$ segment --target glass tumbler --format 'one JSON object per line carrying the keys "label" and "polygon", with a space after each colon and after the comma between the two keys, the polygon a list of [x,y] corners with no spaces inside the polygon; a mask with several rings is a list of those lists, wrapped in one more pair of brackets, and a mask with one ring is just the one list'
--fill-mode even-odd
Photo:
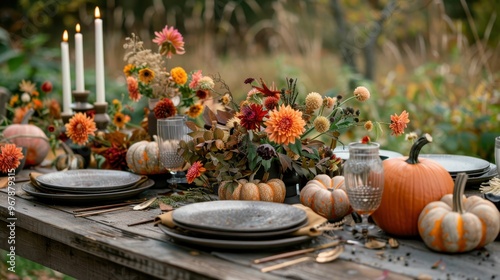
{"label": "glass tumbler", "polygon": [[379,143],[372,143],[365,144],[357,142],[349,144],[349,157],[344,166],[343,171],[347,193],[350,203],[354,211],[360,215],[362,219],[362,223],[354,225],[356,230],[365,231],[375,227],[368,222],[368,217],[379,207],[382,197],[384,186],[384,171],[382,161],[379,156]]}
{"label": "glass tumbler", "polygon": [[186,183],[186,178],[178,176],[178,172],[181,171],[185,163],[184,159],[178,152],[180,141],[188,141],[192,138],[188,134],[190,129],[185,125],[186,119],[184,116],[175,116],[169,118],[157,120],[157,138],[159,149],[159,154],[160,160],[163,166],[171,172],[172,178],[166,181],[174,187],[178,184],[182,183]]}

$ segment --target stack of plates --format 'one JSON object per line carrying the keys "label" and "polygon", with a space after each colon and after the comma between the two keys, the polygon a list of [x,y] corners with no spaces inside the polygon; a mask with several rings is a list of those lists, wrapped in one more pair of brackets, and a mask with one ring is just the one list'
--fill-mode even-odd
{"label": "stack of plates", "polygon": [[473,157],[460,155],[440,154],[422,154],[418,157],[424,158],[428,158],[438,162],[449,172],[454,180],[459,173],[465,173],[468,175],[467,186],[479,186],[483,182],[485,182],[498,175],[496,165],[482,159]]}
{"label": "stack of plates", "polygon": [[172,215],[173,221],[177,228],[173,229],[160,225],[161,230],[174,240],[178,242],[219,249],[263,249],[290,246],[310,240],[311,236],[292,236],[293,232],[308,224],[306,211],[290,205],[278,203],[255,201],[210,201],[186,205],[175,210]]}
{"label": "stack of plates", "polygon": [[150,179],[144,181],[142,176],[128,172],[113,170],[86,169],[80,170],[71,170],[63,172],[57,172],[44,174],[36,177],[36,186],[29,182],[23,184],[22,189],[26,192],[35,197],[56,202],[91,202],[115,200],[127,198],[134,196],[154,185],[154,181]]}

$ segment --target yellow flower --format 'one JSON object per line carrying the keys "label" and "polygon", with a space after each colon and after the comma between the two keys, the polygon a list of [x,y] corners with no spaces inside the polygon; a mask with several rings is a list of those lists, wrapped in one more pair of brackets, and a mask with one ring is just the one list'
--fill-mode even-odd
{"label": "yellow flower", "polygon": [[122,105],[121,101],[117,99],[113,99],[112,103],[115,107],[117,112],[120,112],[122,109]]}
{"label": "yellow flower", "polygon": [[86,113],[82,113],[78,112],[73,116],[65,126],[66,130],[66,134],[75,144],[82,145],[86,144],[90,135],[95,135],[96,125],[94,121],[89,117],[87,117]]}
{"label": "yellow flower", "polygon": [[323,100],[322,96],[319,93],[315,92],[310,92],[306,97],[305,101],[306,109],[309,111],[313,111],[321,107]]}
{"label": "yellow flower", "polygon": [[269,112],[269,118],[265,124],[266,128],[265,130],[268,134],[270,140],[278,144],[284,144],[295,143],[296,139],[300,137],[305,130],[306,123],[302,118],[302,112],[295,110],[291,107],[287,105],[286,107],[282,104],[276,111],[276,109]]}
{"label": "yellow flower", "polygon": [[123,71],[126,77],[128,77],[132,75],[132,72],[134,68],[135,68],[133,64],[128,64],[124,66]]}
{"label": "yellow flower", "polygon": [[189,117],[194,118],[198,117],[203,111],[203,106],[200,104],[195,104],[191,106],[190,107],[186,113]]}
{"label": "yellow flower", "polygon": [[171,69],[170,73],[172,78],[176,84],[180,85],[184,85],[187,81],[188,77],[186,71],[181,67],[176,67],[172,69]]}
{"label": "yellow flower", "polygon": [[144,68],[139,71],[139,80],[144,83],[148,84],[153,80],[155,76],[155,72],[152,70],[148,68]]}
{"label": "yellow flower", "polygon": [[319,133],[323,133],[327,131],[330,127],[330,122],[327,117],[322,116],[318,116],[314,121],[313,123],[314,127]]}
{"label": "yellow flower", "polygon": [[17,95],[13,95],[10,100],[9,103],[10,107],[14,107],[14,106],[19,100],[19,96],[16,94]]}
{"label": "yellow flower", "polygon": [[126,123],[127,123],[130,121],[130,117],[129,116],[124,114],[120,112],[119,112],[115,114],[113,119],[113,123],[117,128],[121,129],[125,127]]}

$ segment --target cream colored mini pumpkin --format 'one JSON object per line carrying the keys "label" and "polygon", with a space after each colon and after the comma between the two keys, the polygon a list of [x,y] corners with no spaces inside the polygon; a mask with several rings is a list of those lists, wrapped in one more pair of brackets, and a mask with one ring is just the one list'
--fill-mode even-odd
{"label": "cream colored mini pumpkin", "polygon": [[439,201],[432,202],[425,206],[419,217],[418,224],[419,233],[426,245],[435,251],[455,253],[465,252],[483,247],[489,243],[495,240],[500,230],[500,213],[493,203],[477,196],[471,196],[467,198],[463,195],[466,179],[457,177],[457,182],[453,194],[447,194]]}
{"label": "cream colored mini pumpkin", "polygon": [[147,175],[162,174],[167,172],[167,169],[163,167],[159,158],[159,150],[158,145],[156,141],[148,142],[150,141],[140,141],[130,146],[127,152],[126,159],[128,167],[131,171],[137,174],[143,175]]}

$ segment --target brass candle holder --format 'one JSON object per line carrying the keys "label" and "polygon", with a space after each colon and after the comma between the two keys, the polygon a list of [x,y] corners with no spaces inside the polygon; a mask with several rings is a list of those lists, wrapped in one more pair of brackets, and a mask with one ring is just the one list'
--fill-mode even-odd
{"label": "brass candle holder", "polygon": [[75,102],[71,105],[71,109],[72,108],[74,112],[78,112],[85,113],[89,111],[90,110],[94,109],[94,106],[92,104],[88,103],[88,97],[90,93],[90,91],[78,91],[74,90],[73,92],[72,90],[72,95]]}
{"label": "brass candle holder", "polygon": [[107,113],[107,108],[108,104],[107,102],[99,103],[95,102],[94,105],[95,112],[94,121],[99,132],[100,131],[106,132],[107,130],[108,125],[111,119]]}

